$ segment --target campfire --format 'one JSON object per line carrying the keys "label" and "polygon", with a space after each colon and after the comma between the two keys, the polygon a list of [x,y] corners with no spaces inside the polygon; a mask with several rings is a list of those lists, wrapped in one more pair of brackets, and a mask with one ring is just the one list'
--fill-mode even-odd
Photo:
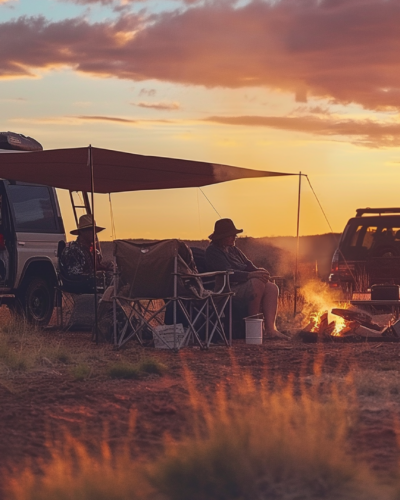
{"label": "campfire", "polygon": [[316,342],[319,340],[362,340],[399,341],[397,322],[395,324],[392,319],[384,326],[379,325],[373,321],[373,317],[361,311],[350,309],[348,304],[344,304],[339,308],[333,308],[330,312],[326,310],[311,313],[308,324],[301,330],[300,335],[305,342]]}

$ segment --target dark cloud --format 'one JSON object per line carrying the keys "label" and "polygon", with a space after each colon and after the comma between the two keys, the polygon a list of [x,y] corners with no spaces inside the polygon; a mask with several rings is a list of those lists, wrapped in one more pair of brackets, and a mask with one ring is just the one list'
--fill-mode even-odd
{"label": "dark cloud", "polygon": [[328,115],[330,114],[330,110],[326,107],[318,106],[299,106],[292,112],[295,114],[309,114]]}
{"label": "dark cloud", "polygon": [[[305,102],[309,96],[328,99],[332,102],[344,104],[355,102],[367,108],[379,110],[400,109],[400,79],[399,62],[400,36],[400,0],[280,0],[273,2],[265,0],[254,0],[242,7],[235,6],[235,2],[215,0],[181,10],[153,16],[145,21],[135,15],[121,15],[117,22],[89,23],[82,19],[70,19],[60,22],[48,22],[43,17],[31,18],[24,17],[0,24],[0,76],[32,76],[37,68],[43,69],[58,65],[68,65],[80,71],[102,77],[111,76],[139,81],[150,79],[210,87],[240,87],[263,86],[294,93],[298,102]],[[93,0],[76,0],[88,4]],[[112,0],[99,0],[106,4]]]}
{"label": "dark cloud", "polygon": [[[89,4],[100,3],[103,5],[107,5],[115,3],[116,0],[67,0],[71,3],[74,3],[80,5],[85,5]],[[66,0],[62,0],[65,2]]]}
{"label": "dark cloud", "polygon": [[143,95],[152,96],[156,95],[156,90],[154,89],[150,89],[142,88],[139,93],[139,95]]}
{"label": "dark cloud", "polygon": [[15,98],[0,98],[0,101],[7,102],[27,102],[27,98],[17,97]]}
{"label": "dark cloud", "polygon": [[323,118],[314,116],[292,117],[260,116],[247,116],[225,117],[213,116],[206,119],[205,121],[227,125],[245,126],[254,127],[267,127],[294,132],[299,132],[328,137],[344,137],[349,138],[353,143],[373,148],[386,147],[396,147],[400,146],[400,123],[382,123],[369,120],[349,120],[330,118]]}
{"label": "dark cloud", "polygon": [[133,105],[138,107],[155,109],[158,110],[166,110],[168,111],[181,109],[179,103],[175,102],[159,102],[155,103],[145,102],[140,102],[136,103],[130,103]]}
{"label": "dark cloud", "polygon": [[74,117],[80,120],[88,121],[113,122],[125,124],[135,124],[138,122],[135,120],[116,117],[104,116],[83,116],[85,115]]}
{"label": "dark cloud", "polygon": [[[96,115],[81,115],[72,117],[73,118],[84,121],[108,122],[112,122],[117,123],[124,125],[129,125],[145,123],[147,124],[156,123],[171,124],[172,122],[168,120],[163,119],[151,120],[139,120],[131,119],[116,117]],[[67,119],[71,117],[67,117]]]}

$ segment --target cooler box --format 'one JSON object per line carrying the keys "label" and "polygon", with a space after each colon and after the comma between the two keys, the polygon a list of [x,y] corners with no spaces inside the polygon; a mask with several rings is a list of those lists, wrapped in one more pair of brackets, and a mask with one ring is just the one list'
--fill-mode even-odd
{"label": "cooler box", "polygon": [[400,293],[400,289],[399,285],[383,284],[378,284],[371,286],[371,300],[399,300]]}

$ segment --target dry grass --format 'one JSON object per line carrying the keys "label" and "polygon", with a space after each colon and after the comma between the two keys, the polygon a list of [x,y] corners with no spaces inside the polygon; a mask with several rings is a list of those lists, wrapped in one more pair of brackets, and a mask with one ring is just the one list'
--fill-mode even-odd
{"label": "dry grass", "polygon": [[161,376],[168,370],[167,366],[152,357],[143,357],[136,351],[122,351],[117,354],[109,356],[113,346],[107,345],[94,347],[89,341],[86,349],[77,349],[70,345],[68,335],[59,332],[36,329],[17,317],[10,316],[0,327],[0,379],[5,380],[16,375],[20,372],[51,369],[57,367],[58,371],[71,375],[75,380],[86,380],[95,376],[117,378],[137,378],[155,374]]}
{"label": "dry grass", "polygon": [[[111,451],[105,434],[96,452],[68,435],[63,441],[51,442],[48,446],[52,459],[39,464],[42,474],[35,473],[38,464],[28,464],[20,474],[16,474],[9,485],[7,500],[103,500],[306,500],[400,500],[400,488],[384,489],[358,457],[351,454],[347,446],[348,438],[356,421],[356,396],[385,396],[397,390],[397,373],[390,367],[374,377],[364,372],[356,373],[353,381],[324,379],[317,372],[307,387],[294,387],[291,382],[276,382],[274,391],[265,383],[255,383],[249,375],[229,387],[221,386],[213,393],[198,389],[190,373],[186,374],[187,387],[190,395],[191,413],[188,417],[194,422],[193,432],[177,441],[166,438],[164,451],[150,461],[133,459],[129,451],[131,442],[136,441],[133,425],[125,448]],[[93,354],[78,355],[59,343],[45,342],[43,333],[25,330],[26,326],[10,326],[0,332],[0,361],[13,371],[11,358],[24,360],[26,345],[32,346],[28,366],[33,366],[45,357],[52,363],[64,364],[75,379],[85,380],[93,376]],[[152,358],[142,358],[133,363],[121,354],[121,360],[106,367],[104,374],[114,378],[136,378],[150,374],[161,375],[169,368]],[[280,310],[281,318],[291,325],[292,299],[289,295]],[[315,297],[323,297],[324,284],[321,289],[316,288]],[[317,307],[320,303],[309,298],[307,303]]]}
{"label": "dry grass", "polygon": [[351,407],[335,391],[329,400],[321,403],[313,392],[304,391],[300,397],[294,397],[292,384],[282,384],[277,391],[270,391],[264,385],[256,386],[249,377],[241,382],[230,399],[223,389],[209,402],[196,391],[191,391],[194,414],[198,416],[195,436],[188,438],[166,450],[166,456],[161,459],[153,477],[153,482],[168,499],[181,500],[187,499],[202,500],[210,498],[224,500],[245,500],[277,498],[283,499],[298,498],[316,499],[323,498],[371,498],[361,483],[367,479],[366,470],[359,466],[346,451],[346,440],[349,429],[349,416],[352,412]]}
{"label": "dry grass", "polygon": [[11,315],[9,319],[3,322],[0,328],[0,376],[5,373],[8,374],[20,371],[25,371],[47,366],[52,366],[56,364],[68,364],[77,362],[77,356],[60,340],[56,338],[52,338],[51,333],[35,328],[22,319]]}
{"label": "dry grass", "polygon": [[88,364],[84,363],[80,363],[77,365],[72,367],[71,369],[71,373],[73,377],[77,380],[84,380],[88,379],[91,375],[92,373],[92,369]]}
{"label": "dry grass", "polygon": [[127,361],[122,361],[115,363],[108,367],[107,373],[110,378],[123,379],[135,379],[139,378],[143,375],[150,374],[162,375],[167,371],[167,366],[153,358],[143,358],[136,363],[132,363]]}
{"label": "dry grass", "polygon": [[[281,383],[274,392],[265,385],[256,385],[250,377],[245,377],[232,388],[222,388],[211,394],[198,391],[189,373],[187,379],[191,405],[191,417],[194,423],[193,433],[176,442],[166,438],[164,451],[158,458],[145,462],[132,459],[129,452],[129,445],[112,453],[104,436],[97,453],[90,452],[83,444],[67,436],[64,441],[49,444],[53,460],[41,464],[42,475],[35,475],[29,466],[9,484],[8,500],[51,500],[55,499],[100,500],[239,500],[296,499],[359,500],[392,498],[379,488],[366,467],[350,454],[346,445],[354,411],[353,403],[333,388],[329,388],[331,396],[322,401],[315,390],[302,388],[301,395],[295,395],[292,383]],[[129,440],[136,439],[132,425]]]}
{"label": "dry grass", "polygon": [[138,366],[128,362],[124,361],[122,362],[115,363],[108,367],[107,373],[110,378],[119,379],[138,379],[140,376],[140,372]]}
{"label": "dry grass", "polygon": [[19,371],[24,371],[31,368],[35,363],[35,354],[26,348],[26,342],[37,334],[37,331],[25,321],[19,318],[14,317],[10,317],[8,321],[3,322],[0,329],[0,371],[10,372]]}

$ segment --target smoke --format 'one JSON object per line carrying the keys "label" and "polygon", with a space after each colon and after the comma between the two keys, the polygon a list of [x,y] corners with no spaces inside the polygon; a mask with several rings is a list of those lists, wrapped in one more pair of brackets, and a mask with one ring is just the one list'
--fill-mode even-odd
{"label": "smoke", "polygon": [[238,238],[236,244],[254,264],[258,267],[264,268],[269,271],[272,276],[279,276],[291,280],[293,277],[295,255],[291,252],[279,247],[264,241],[265,239],[246,237],[242,238]]}
{"label": "smoke", "polygon": [[337,320],[337,316],[330,314],[332,309],[336,307],[340,308],[341,296],[341,291],[339,290],[330,288],[328,284],[324,283],[319,280],[311,279],[304,284],[300,289],[300,294],[302,303],[301,318],[304,327],[310,320],[311,314],[318,312],[328,312],[328,321]]}

